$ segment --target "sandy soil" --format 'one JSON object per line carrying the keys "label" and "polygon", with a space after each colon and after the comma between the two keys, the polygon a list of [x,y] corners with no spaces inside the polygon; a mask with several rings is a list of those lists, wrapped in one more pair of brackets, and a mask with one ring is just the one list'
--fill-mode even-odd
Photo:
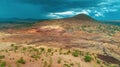
{"label": "sandy soil", "polygon": [[[6,66],[14,67],[18,66],[16,67],[103,67],[114,66],[119,67],[120,59],[120,37],[119,39],[120,28],[115,26],[104,25],[94,22],[96,23],[94,23],[90,21],[82,21],[75,19],[67,19],[63,20],[60,20],[46,21],[34,24],[31,28],[19,29],[10,29],[5,31],[1,31],[0,36],[0,56],[2,55],[6,56],[1,60],[6,62]],[[84,59],[86,55],[91,55],[89,56],[93,59],[89,62],[86,62]],[[72,54],[73,54],[75,50],[78,50],[80,53],[78,57],[73,56]],[[22,63],[17,62],[22,56],[23,60],[24,58],[25,64],[20,64]],[[45,49],[43,53],[41,55],[40,51],[41,51],[40,47],[41,47]],[[52,48],[49,54],[48,50],[50,48]],[[104,59],[102,58],[106,58],[107,56],[110,60]],[[70,53],[69,54],[65,54],[69,51],[70,49]],[[61,61],[61,63],[58,63],[58,61]],[[32,55],[36,55],[32,57],[31,58]],[[112,60],[116,62],[114,62],[110,61]],[[0,62],[1,65],[3,63],[1,62]],[[86,22],[84,23],[81,22]],[[90,23],[89,25],[87,24]],[[115,30],[114,32],[112,31]],[[62,48],[62,52],[61,50]],[[82,51],[82,55],[81,53]],[[98,60],[99,58],[99,62]]]}

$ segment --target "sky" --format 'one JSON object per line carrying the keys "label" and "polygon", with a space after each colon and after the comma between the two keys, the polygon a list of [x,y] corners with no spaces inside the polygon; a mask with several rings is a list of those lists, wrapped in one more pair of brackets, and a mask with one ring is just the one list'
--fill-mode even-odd
{"label": "sky", "polygon": [[35,19],[52,19],[65,18],[74,16],[80,14],[86,14],[98,20],[120,20],[120,0],[0,0],[0,18],[15,18],[26,19],[30,18]]}

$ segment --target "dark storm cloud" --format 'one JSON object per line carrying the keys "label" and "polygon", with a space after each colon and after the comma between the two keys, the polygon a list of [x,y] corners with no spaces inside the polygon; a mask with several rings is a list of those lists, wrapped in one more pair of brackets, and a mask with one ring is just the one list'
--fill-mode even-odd
{"label": "dark storm cloud", "polygon": [[0,18],[10,18],[14,17],[21,18],[37,18],[41,19],[45,18],[43,19],[54,18],[61,18],[73,16],[81,13],[87,14],[97,19],[111,19],[110,15],[115,16],[113,17],[119,19],[120,17],[116,17],[119,12],[120,8],[120,0],[0,0]]}
{"label": "dark storm cloud", "polygon": [[42,6],[45,11],[51,11],[49,12],[53,11],[51,12],[61,11],[65,11],[71,9],[75,8],[73,9],[78,8],[84,8],[93,7],[97,7],[97,4],[101,2],[103,0],[95,0],[97,1],[89,0],[16,0],[23,3],[27,3],[35,5],[39,5]]}
{"label": "dark storm cloud", "polygon": [[35,4],[39,4],[42,5],[40,4],[51,6],[63,5],[67,4],[68,5],[74,6],[78,4],[82,6],[83,6],[84,3],[84,7],[86,5],[87,6],[95,4],[101,2],[103,0],[95,0],[97,1],[89,0],[15,0],[17,1],[25,3]]}

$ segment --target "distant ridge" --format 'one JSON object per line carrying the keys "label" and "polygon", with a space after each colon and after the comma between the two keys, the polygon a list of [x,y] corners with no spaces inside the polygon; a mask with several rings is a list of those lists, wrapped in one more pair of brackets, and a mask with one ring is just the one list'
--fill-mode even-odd
{"label": "distant ridge", "polygon": [[[78,25],[92,25],[93,27],[94,25],[98,25],[99,24],[99,21],[96,20],[91,17],[85,14],[80,14],[69,18],[64,18],[64,19],[53,19],[53,20],[46,20],[41,22],[39,21],[39,22],[37,22],[35,25],[39,27],[39,26],[46,26],[46,25],[60,25],[60,26],[64,26],[64,27],[78,26]],[[40,23],[39,22],[40,22]]]}
{"label": "distant ridge", "polygon": [[95,19],[85,14],[79,14],[70,18],[69,19],[79,20],[92,21],[97,21]]}
{"label": "distant ridge", "polygon": [[41,21],[43,20],[29,18],[25,19],[15,18],[0,18],[0,23],[33,23],[34,22]]}

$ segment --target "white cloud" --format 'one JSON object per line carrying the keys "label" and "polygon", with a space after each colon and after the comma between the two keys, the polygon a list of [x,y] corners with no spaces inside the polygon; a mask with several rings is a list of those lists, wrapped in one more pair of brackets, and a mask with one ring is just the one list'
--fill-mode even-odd
{"label": "white cloud", "polygon": [[51,13],[48,15],[46,16],[49,17],[52,19],[53,17],[53,19],[56,18],[57,19],[62,18],[64,18],[60,16],[52,13]]}
{"label": "white cloud", "polygon": [[96,17],[103,16],[103,17],[105,16],[101,13],[99,12],[95,14]]}
{"label": "white cloud", "polygon": [[46,16],[52,18],[58,18],[56,19],[60,18],[64,18],[64,16],[70,16],[68,17],[80,14],[85,14],[89,15],[90,10],[83,10],[81,11],[71,11],[59,12],[51,13]]}
{"label": "white cloud", "polygon": [[68,11],[64,12],[59,12],[53,13],[51,14],[60,15],[73,15],[74,13],[74,11]]}
{"label": "white cloud", "polygon": [[96,9],[97,12],[95,14],[96,17],[103,16],[101,17],[105,17],[104,13],[105,14],[111,12],[115,12],[119,10],[120,6],[120,5],[115,5],[120,3],[120,0],[103,0],[102,2],[98,4],[99,8],[98,6],[99,9]]}
{"label": "white cloud", "polygon": [[106,14],[113,12],[118,12],[116,11],[120,10],[120,5],[118,5],[120,2],[120,0],[102,0],[101,3],[98,4],[96,8],[96,6],[86,8],[82,9],[84,8],[79,8],[71,9],[70,11],[60,12],[51,13],[47,16],[51,17],[54,16],[54,18],[60,18],[69,17],[79,14],[85,14],[90,15],[95,18],[104,17],[108,15]]}
{"label": "white cloud", "polygon": [[85,14],[89,15],[90,10],[83,10],[80,12],[77,13],[79,14]]}
{"label": "white cloud", "polygon": [[100,7],[89,7],[84,9],[80,8],[71,9],[71,10],[63,12],[56,12],[48,14],[47,16],[51,18],[53,17],[54,18],[62,18],[69,17],[79,14],[85,14],[90,15],[94,17],[105,17],[106,13],[113,12],[115,12],[119,10],[120,6],[120,5],[111,5],[114,4],[118,3],[116,4],[120,3],[120,1],[118,0],[103,0],[102,2],[97,5]]}
{"label": "white cloud", "polygon": [[98,6],[110,5],[114,3],[120,3],[120,0],[103,0],[103,2],[99,3]]}

